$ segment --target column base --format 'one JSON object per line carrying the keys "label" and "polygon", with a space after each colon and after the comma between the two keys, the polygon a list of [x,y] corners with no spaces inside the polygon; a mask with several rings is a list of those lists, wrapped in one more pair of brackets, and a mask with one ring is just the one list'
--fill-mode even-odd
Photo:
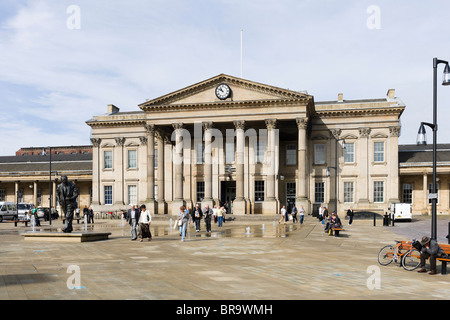
{"label": "column base", "polygon": [[170,206],[171,208],[171,214],[174,215],[178,215],[178,214],[180,211],[180,207],[186,205],[184,200],[176,200],[172,201]]}
{"label": "column base", "polygon": [[279,213],[278,203],[276,199],[268,199],[264,201],[262,209],[262,214],[265,215],[274,215],[278,213]]}
{"label": "column base", "polygon": [[158,212],[158,203],[153,199],[151,199],[146,201],[146,207],[148,211],[152,214],[157,214]]}
{"label": "column base", "polygon": [[247,207],[245,199],[240,200],[236,199],[233,202],[233,214],[236,215],[245,215],[247,212]]}
{"label": "column base", "polygon": [[165,214],[169,213],[167,211],[168,207],[166,202],[163,200],[161,201],[157,201],[157,205],[156,203],[157,209],[157,214]]}

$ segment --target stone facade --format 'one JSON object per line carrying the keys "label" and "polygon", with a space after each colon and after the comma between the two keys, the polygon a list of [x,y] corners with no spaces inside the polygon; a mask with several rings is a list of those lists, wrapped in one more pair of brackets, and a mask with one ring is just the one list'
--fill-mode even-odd
{"label": "stone facade", "polygon": [[[86,122],[92,129],[93,157],[92,196],[94,210],[110,210],[126,208],[129,203],[144,204],[157,214],[177,214],[181,204],[191,207],[197,203],[215,205],[233,201],[233,214],[276,214],[282,206],[303,205],[308,213],[323,204],[334,210],[336,192],[338,195],[338,210],[341,214],[351,206],[356,210],[386,211],[390,202],[399,202],[398,147],[399,119],[406,106],[395,96],[394,90],[389,90],[385,98],[346,101],[340,93],[337,101],[315,102],[313,96],[300,92],[275,87],[222,74],[215,77],[141,104],[137,112],[122,112],[113,105],[108,106],[108,113],[94,117]],[[221,96],[219,84],[226,84],[231,90],[229,96]]]}

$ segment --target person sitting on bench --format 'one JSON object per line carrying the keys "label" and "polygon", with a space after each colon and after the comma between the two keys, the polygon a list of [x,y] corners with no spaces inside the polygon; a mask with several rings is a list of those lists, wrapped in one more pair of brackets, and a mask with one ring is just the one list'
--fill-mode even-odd
{"label": "person sitting on bench", "polygon": [[328,232],[329,236],[333,234],[333,228],[342,228],[341,220],[340,219],[335,212],[332,212],[328,222],[327,223],[325,228],[325,232]]}
{"label": "person sitting on bench", "polygon": [[420,257],[420,265],[421,269],[417,271],[420,273],[424,273],[428,270],[425,269],[425,263],[426,259],[430,258],[430,270],[429,274],[432,275],[436,274],[436,257],[447,257],[443,250],[438,244],[436,240],[429,238],[431,237],[424,236],[420,242],[422,246]]}

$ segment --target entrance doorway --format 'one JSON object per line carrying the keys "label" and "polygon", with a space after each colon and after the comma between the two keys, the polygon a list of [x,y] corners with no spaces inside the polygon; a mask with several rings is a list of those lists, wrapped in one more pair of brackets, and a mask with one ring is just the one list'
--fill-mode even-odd
{"label": "entrance doorway", "polygon": [[221,194],[220,205],[223,206],[227,206],[227,214],[229,213],[233,213],[231,203],[233,202],[236,197],[236,182],[234,181],[221,181]]}

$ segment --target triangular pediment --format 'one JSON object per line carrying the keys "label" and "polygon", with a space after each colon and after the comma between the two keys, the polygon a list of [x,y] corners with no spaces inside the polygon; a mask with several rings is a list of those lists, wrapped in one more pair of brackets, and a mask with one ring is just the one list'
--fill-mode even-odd
{"label": "triangular pediment", "polygon": [[[276,87],[255,82],[223,74],[214,77],[160,97],[146,102],[139,105],[142,110],[146,111],[163,106],[167,107],[172,106],[188,106],[214,104],[221,103],[242,103],[256,101],[265,101],[302,100],[311,101],[313,97],[304,93]],[[222,100],[216,96],[216,87],[221,84],[225,84],[232,90],[230,95],[227,99]]]}

